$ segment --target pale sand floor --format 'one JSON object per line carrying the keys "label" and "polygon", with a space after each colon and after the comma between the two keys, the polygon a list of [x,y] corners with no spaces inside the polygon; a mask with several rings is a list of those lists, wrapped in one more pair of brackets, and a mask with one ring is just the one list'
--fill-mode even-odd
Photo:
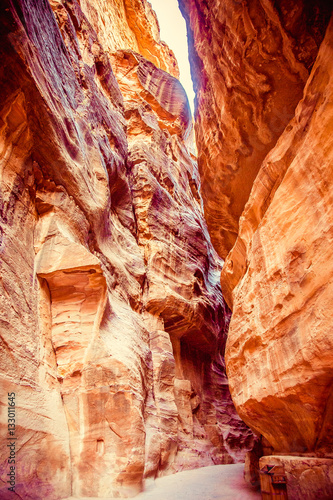
{"label": "pale sand floor", "polygon": [[[233,464],[231,465],[224,465],[212,466],[183,472],[157,479],[154,483],[149,484],[144,492],[136,496],[134,500],[257,500],[261,498],[260,493],[252,491],[245,483],[243,477],[244,464]],[[92,498],[82,499],[83,500],[93,500]],[[103,500],[113,500],[109,498]]]}

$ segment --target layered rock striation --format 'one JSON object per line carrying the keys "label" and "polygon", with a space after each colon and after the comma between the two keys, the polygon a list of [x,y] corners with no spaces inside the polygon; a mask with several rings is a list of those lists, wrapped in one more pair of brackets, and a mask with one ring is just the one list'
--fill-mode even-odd
{"label": "layered rock striation", "polygon": [[[187,20],[191,45],[192,69],[197,88],[197,119],[196,128],[205,211],[212,239],[221,256],[226,257],[221,279],[223,294],[233,311],[226,348],[226,361],[232,396],[239,414],[249,426],[268,440],[271,452],[287,455],[307,455],[332,458],[332,364],[333,338],[331,324],[332,312],[332,164],[333,160],[332,69],[333,26],[331,16],[332,8],[325,2],[255,2],[179,1]],[[315,473],[307,471],[307,482],[314,473],[309,495],[302,497],[302,487],[293,498],[309,498],[320,493],[321,484],[327,482],[320,498],[330,498],[329,475],[325,473],[316,484]]]}
{"label": "layered rock striation", "polygon": [[192,121],[185,93],[177,79],[177,65],[171,51],[159,40],[158,25],[149,3],[131,0],[99,2],[8,0],[1,12],[1,96],[0,113],[1,147],[1,290],[0,294],[1,334],[1,473],[0,498],[8,498],[6,441],[8,393],[16,393],[16,494],[22,498],[51,500],[71,496],[132,496],[141,489],[144,479],[202,465],[237,462],[252,445],[253,435],[236,414],[229,392],[224,363],[225,342],[230,313],[223,300],[220,287],[221,262],[211,244],[203,214],[197,165],[190,146]]}
{"label": "layered rock striation", "polygon": [[[333,147],[331,136],[333,122],[329,103],[332,99],[332,70],[331,66],[333,33],[331,22],[304,91],[304,96],[296,109],[295,116],[263,163],[252,189],[250,198],[241,219],[239,236],[226,262],[222,278],[232,289],[234,317],[228,348],[229,373],[233,389],[240,386],[239,375],[251,363],[242,392],[235,390],[235,397],[241,407],[240,414],[244,416],[249,411],[252,417],[260,412],[260,430],[269,440],[277,452],[332,452],[332,423],[331,398],[333,377],[332,368],[333,339],[330,319],[331,301],[332,259],[331,243],[333,222],[330,184]],[[274,408],[274,422],[270,417]]]}

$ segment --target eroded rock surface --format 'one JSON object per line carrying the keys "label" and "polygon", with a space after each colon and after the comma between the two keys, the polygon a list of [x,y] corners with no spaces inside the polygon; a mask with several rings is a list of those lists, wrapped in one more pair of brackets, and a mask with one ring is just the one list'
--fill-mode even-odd
{"label": "eroded rock surface", "polygon": [[[175,59],[166,46],[159,42],[156,20],[147,2],[76,2],[19,0],[6,2],[1,14],[1,95],[0,118],[1,140],[1,371],[2,437],[7,433],[7,393],[16,392],[17,436],[16,491],[21,498],[51,500],[71,496],[132,496],[141,489],[144,478],[215,463],[229,463],[241,460],[254,439],[250,430],[239,420],[232,403],[225,374],[224,351],[230,314],[223,300],[219,283],[221,263],[211,244],[202,211],[197,165],[191,151],[190,137],[192,125],[186,95],[178,81],[164,70],[177,74]],[[5,438],[1,443],[1,498],[7,498],[7,454]]]}
{"label": "eroded rock surface", "polygon": [[180,1],[187,20],[192,46],[192,67],[197,86],[197,139],[199,151],[199,166],[203,179],[203,195],[208,224],[213,241],[221,256],[226,257],[221,279],[223,293],[233,311],[226,349],[227,370],[233,399],[240,416],[254,429],[265,437],[276,452],[330,456],[332,449],[332,354],[333,350],[332,319],[332,164],[333,160],[332,121],[332,6],[324,2],[259,2]]}
{"label": "eroded rock surface", "polygon": [[329,103],[332,99],[332,24],[330,24],[295,116],[281,136],[276,146],[266,158],[254,184],[249,201],[242,216],[239,237],[225,264],[222,278],[233,290],[233,316],[227,350],[228,368],[234,399],[242,416],[248,421],[247,413],[252,422],[261,415],[255,427],[265,435],[276,451],[322,451],[328,453],[332,451],[332,426],[331,397],[333,377],[332,368],[333,339],[329,312],[332,308],[331,292],[332,232],[333,226],[331,184],[333,153],[331,133],[333,122]]}
{"label": "eroded rock surface", "polygon": [[249,2],[229,0],[179,0],[179,4],[187,22],[190,50],[191,67],[196,93],[196,137],[198,149],[198,160],[206,218],[213,244],[220,255],[225,258],[235,242],[238,232],[238,222],[262,162],[294,114],[297,103],[301,99],[304,86],[324,35],[331,7],[325,0],[311,1],[286,1],[256,0]]}

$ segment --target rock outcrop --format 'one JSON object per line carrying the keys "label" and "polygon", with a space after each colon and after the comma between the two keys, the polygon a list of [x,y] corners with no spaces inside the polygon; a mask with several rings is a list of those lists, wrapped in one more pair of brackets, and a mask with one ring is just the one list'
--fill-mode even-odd
{"label": "rock outcrop", "polygon": [[171,51],[159,40],[156,18],[147,1],[59,1],[7,0],[1,12],[1,102],[0,106],[1,164],[1,350],[1,475],[0,498],[8,498],[7,395],[15,392],[16,430],[15,491],[19,498],[51,500],[71,496],[132,496],[141,489],[144,479],[188,468],[238,461],[252,445],[253,435],[236,414],[229,392],[224,363],[224,350],[230,313],[223,300],[220,287],[221,262],[211,245],[203,214],[196,160],[191,153],[191,118],[185,93],[177,79],[177,65]]}
{"label": "rock outcrop", "polygon": [[[232,396],[239,414],[250,427],[268,439],[272,453],[332,457],[332,417],[333,349],[332,320],[333,204],[332,200],[333,124],[332,104],[333,78],[332,70],[333,24],[330,20],[332,8],[327,2],[254,2],[180,1],[187,20],[191,42],[192,68],[197,87],[197,122],[196,127],[205,211],[212,239],[221,256],[226,257],[221,279],[223,294],[233,311],[226,348],[226,363]],[[321,482],[310,493],[321,498],[331,498],[331,489],[326,485],[321,496]],[[294,491],[298,481],[293,478]],[[326,473],[326,482],[332,481]]]}

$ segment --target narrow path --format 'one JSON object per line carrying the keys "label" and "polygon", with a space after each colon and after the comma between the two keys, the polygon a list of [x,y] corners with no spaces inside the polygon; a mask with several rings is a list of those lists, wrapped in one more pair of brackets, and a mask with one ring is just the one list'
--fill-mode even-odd
{"label": "narrow path", "polygon": [[260,493],[254,491],[249,488],[244,481],[243,476],[244,464],[233,464],[231,465],[224,465],[212,466],[183,472],[157,479],[146,491],[135,497],[135,500],[239,500],[257,500],[261,498]]}
{"label": "narrow path", "polygon": [[[150,484],[144,492],[136,496],[133,500],[257,500],[261,499],[260,493],[254,491],[247,486],[243,478],[243,474],[244,464],[233,464],[229,465],[220,465],[191,470],[160,478]],[[86,498],[81,498],[81,500],[115,500],[111,498],[100,499]],[[75,500],[73,496],[65,500]]]}

